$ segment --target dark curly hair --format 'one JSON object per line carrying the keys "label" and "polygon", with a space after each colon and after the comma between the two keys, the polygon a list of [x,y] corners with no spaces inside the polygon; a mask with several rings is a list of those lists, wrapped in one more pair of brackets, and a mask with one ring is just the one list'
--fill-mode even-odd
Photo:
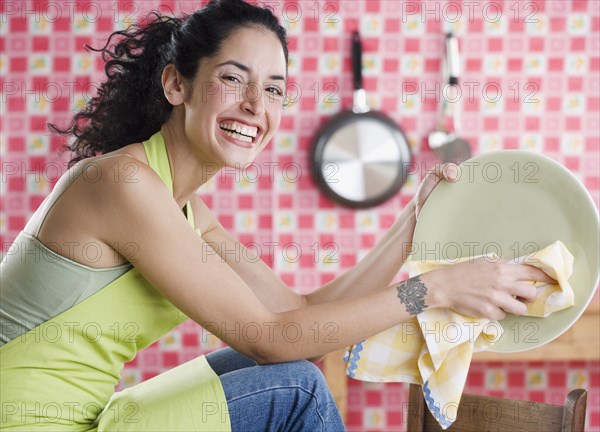
{"label": "dark curly hair", "polygon": [[112,32],[103,48],[95,49],[86,44],[86,49],[102,53],[107,80],[100,84],[97,94],[89,100],[85,108],[75,114],[70,125],[63,129],[53,124],[46,124],[51,132],[65,136],[74,135],[74,141],[62,149],[74,152],[74,156],[69,162],[69,168],[82,159],[115,150],[131,143],[147,140],[168,120],[173,108],[164,95],[161,79],[162,71],[167,64],[173,64],[186,80],[194,80],[200,60],[217,54],[223,41],[238,29],[251,26],[260,26],[273,32],[281,41],[287,65],[288,50],[285,30],[270,10],[251,5],[242,0],[212,0],[206,7],[189,15],[178,18],[166,16],[154,11],[147,15],[146,23],[137,23],[126,30]]}

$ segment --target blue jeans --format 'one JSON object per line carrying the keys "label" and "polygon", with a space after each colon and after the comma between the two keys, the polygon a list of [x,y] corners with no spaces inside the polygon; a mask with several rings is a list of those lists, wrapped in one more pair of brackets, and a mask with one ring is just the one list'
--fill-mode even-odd
{"label": "blue jeans", "polygon": [[207,361],[219,377],[226,396],[231,424],[232,432],[273,431],[346,431],[345,427],[325,379],[319,368],[309,361],[305,360],[264,365],[260,365],[231,348],[227,347],[206,355]]}

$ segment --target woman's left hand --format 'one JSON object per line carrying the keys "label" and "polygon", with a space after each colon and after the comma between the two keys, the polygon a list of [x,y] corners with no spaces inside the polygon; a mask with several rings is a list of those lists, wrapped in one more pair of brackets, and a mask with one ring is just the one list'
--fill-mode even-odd
{"label": "woman's left hand", "polygon": [[442,165],[438,164],[431,170],[427,174],[419,186],[413,199],[415,207],[415,214],[417,218],[424,204],[431,193],[438,183],[443,179],[452,182],[458,181],[458,166],[453,163],[446,163]]}

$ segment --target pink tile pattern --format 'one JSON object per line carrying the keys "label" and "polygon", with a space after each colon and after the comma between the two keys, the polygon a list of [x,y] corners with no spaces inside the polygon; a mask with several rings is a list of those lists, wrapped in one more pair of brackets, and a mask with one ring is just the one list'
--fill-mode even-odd
{"label": "pink tile pattern", "polygon": [[[392,224],[403,205],[411,199],[423,174],[437,162],[426,143],[427,133],[434,127],[441,86],[440,75],[443,31],[454,30],[460,41],[464,71],[462,79],[465,136],[477,154],[499,149],[523,149],[547,155],[570,169],[591,192],[597,207],[600,203],[600,2],[593,0],[478,1],[356,0],[266,0],[259,3],[272,8],[288,29],[290,46],[289,89],[294,103],[285,109],[280,131],[257,161],[245,172],[222,171],[199,192],[227,229],[260,255],[290,287],[304,294],[329,281],[359,261]],[[45,122],[67,123],[73,110],[82,107],[102,78],[103,62],[83,49],[85,43],[98,47],[112,31],[124,28],[151,9],[188,13],[206,2],[165,0],[125,1],[91,1],[7,0],[0,2],[0,156],[2,160],[0,190],[0,238],[3,254],[65,169],[67,156],[56,153],[63,140],[48,135]],[[349,32],[359,29],[363,35],[365,84],[371,106],[387,113],[406,130],[418,166],[398,196],[377,208],[357,211],[341,208],[327,200],[316,189],[309,170],[308,153],[317,126],[352,102]],[[600,363],[584,362],[473,363],[465,391],[560,404],[570,389],[583,386],[589,389],[587,430],[600,430]],[[125,369],[118,389],[133,385],[223,344],[190,320],[138,355]],[[405,431],[406,419],[402,406],[407,400],[406,385],[366,383],[349,380],[349,431]]]}

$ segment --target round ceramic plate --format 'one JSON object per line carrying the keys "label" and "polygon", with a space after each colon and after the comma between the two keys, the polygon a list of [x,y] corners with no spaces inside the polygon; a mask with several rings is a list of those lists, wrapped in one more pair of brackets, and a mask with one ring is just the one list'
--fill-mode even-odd
{"label": "round ceramic plate", "polygon": [[544,318],[516,316],[509,313],[501,322],[504,332],[489,351],[510,353],[528,350],[550,342],[568,329],[581,315],[589,303],[598,285],[599,269],[599,244],[600,232],[598,211],[589,193],[574,175],[560,164],[544,156],[525,151],[508,150],[483,154],[460,164],[460,179],[455,183],[442,181],[434,190],[421,210],[413,238],[414,246],[411,260],[450,260],[494,252],[504,258],[513,259],[537,251],[558,240],[562,241],[574,257],[574,272],[569,280],[575,295],[575,305]]}

